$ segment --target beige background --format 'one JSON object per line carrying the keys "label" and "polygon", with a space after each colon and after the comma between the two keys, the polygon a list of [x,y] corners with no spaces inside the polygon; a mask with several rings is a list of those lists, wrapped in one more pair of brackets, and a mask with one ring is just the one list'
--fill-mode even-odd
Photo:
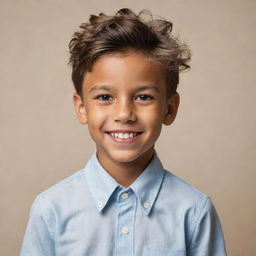
{"label": "beige background", "polygon": [[94,148],[85,127],[80,125],[75,118],[71,98],[73,90],[70,75],[70,69],[67,65],[68,53],[67,46],[72,34],[79,24],[88,19],[89,14],[103,12],[112,14],[121,7],[129,7],[136,11],[147,8],[155,14],[174,21],[175,34],[180,34],[180,38],[191,46],[193,54],[191,71],[182,75],[180,84],[181,104],[177,119],[174,125],[164,130],[157,145],[157,149],[165,167],[210,196],[214,202],[222,222],[228,253],[233,256],[256,256],[256,210],[255,203],[256,174],[255,170],[256,158],[255,138],[256,124],[255,48],[256,0],[226,0],[218,1],[202,0],[136,1],[56,0],[15,0],[0,0],[0,7],[0,80],[0,112],[1,116],[0,135],[0,169],[0,255],[7,256],[18,255],[26,225],[31,204],[37,194],[84,166]]}

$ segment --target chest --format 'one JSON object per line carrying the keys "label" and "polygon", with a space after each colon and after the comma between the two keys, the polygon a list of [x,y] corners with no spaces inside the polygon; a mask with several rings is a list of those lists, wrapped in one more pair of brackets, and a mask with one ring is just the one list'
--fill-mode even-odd
{"label": "chest", "polygon": [[144,212],[151,205],[142,203],[133,195],[126,195],[119,201],[114,201],[108,204],[102,212],[98,212],[94,204],[88,205],[77,210],[70,209],[70,214],[59,220],[56,230],[56,238],[55,242],[56,250],[56,255],[82,255],[86,256],[97,255],[130,256],[140,256],[144,255],[151,256],[166,256],[170,255],[175,256],[181,256],[186,255],[186,242],[187,238],[186,229],[186,215],[181,211],[174,209],[170,206],[165,207],[157,202],[151,210],[149,215]]}

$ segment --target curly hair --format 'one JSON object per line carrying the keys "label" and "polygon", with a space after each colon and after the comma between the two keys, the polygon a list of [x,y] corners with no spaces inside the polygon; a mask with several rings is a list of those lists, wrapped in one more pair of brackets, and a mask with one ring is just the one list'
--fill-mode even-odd
{"label": "curly hair", "polygon": [[[142,10],[137,15],[131,10],[127,8],[122,8],[113,16],[109,16],[102,13],[98,15],[90,15],[89,22],[80,24],[80,31],[75,32],[69,44],[70,56],[69,63],[72,67],[72,80],[76,91],[82,98],[82,86],[84,77],[86,73],[91,71],[94,61],[104,54],[113,53],[124,53],[130,50],[142,52],[149,58],[158,63],[163,70],[165,75],[167,96],[174,94],[176,92],[179,81],[179,72],[190,68],[189,63],[191,56],[190,51],[186,45],[181,43],[171,34],[172,28],[172,23],[162,18],[154,19],[150,11],[146,10]],[[147,22],[142,18],[146,14],[150,18]]]}

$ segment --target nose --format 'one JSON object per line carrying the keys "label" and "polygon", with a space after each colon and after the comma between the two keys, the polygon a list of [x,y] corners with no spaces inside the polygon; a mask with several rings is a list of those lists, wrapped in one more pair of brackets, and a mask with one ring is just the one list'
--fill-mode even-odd
{"label": "nose", "polygon": [[130,100],[128,99],[120,99],[122,100],[117,101],[115,105],[114,114],[114,120],[117,122],[125,123],[129,122],[133,122],[136,121],[136,115],[135,111],[134,106]]}

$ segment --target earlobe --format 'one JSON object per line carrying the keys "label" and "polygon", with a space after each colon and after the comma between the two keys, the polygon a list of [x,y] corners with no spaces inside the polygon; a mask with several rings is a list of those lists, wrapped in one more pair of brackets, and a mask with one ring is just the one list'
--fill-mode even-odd
{"label": "earlobe", "polygon": [[75,92],[73,95],[73,101],[75,109],[76,115],[77,118],[80,123],[85,125],[86,123],[87,125],[87,115],[83,100],[82,100],[80,95],[79,94]]}
{"label": "earlobe", "polygon": [[176,93],[170,97],[166,104],[165,114],[163,118],[163,124],[167,126],[171,124],[172,124],[175,119],[178,110],[180,99],[179,95],[180,94]]}

